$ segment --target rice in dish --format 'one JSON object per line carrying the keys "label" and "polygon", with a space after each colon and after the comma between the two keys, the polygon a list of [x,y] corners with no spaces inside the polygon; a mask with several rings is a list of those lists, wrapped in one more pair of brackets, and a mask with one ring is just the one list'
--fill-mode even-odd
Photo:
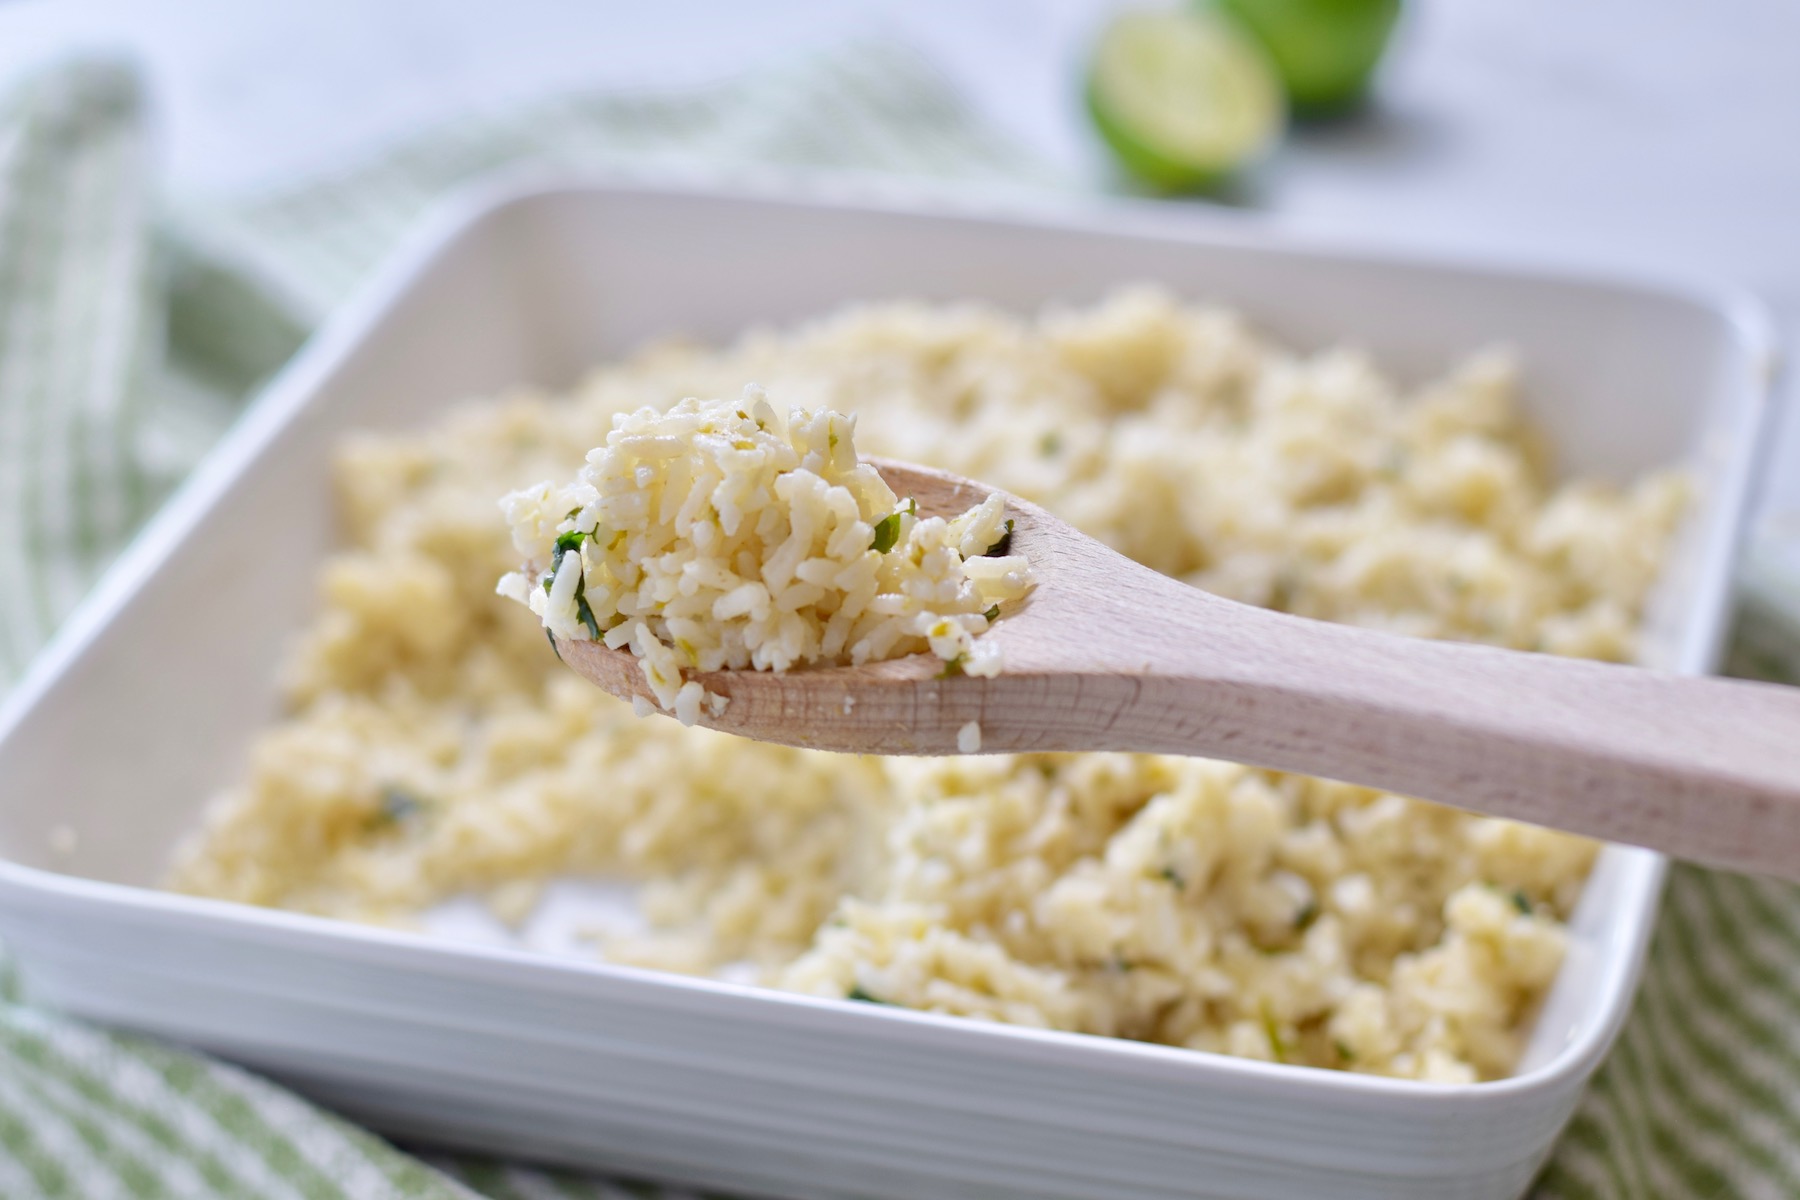
{"label": "rice in dish", "polygon": [[749,966],[774,987],[1313,1065],[1442,1082],[1503,1076],[1564,950],[1564,925],[1597,849],[1593,842],[1351,786],[1198,759],[1112,754],[885,760],[798,751],[635,717],[557,663],[533,614],[494,594],[494,579],[518,565],[494,498],[543,478],[568,478],[623,414],[762,384],[774,405],[854,413],[864,451],[938,465],[1037,502],[1148,565],[1226,596],[1325,619],[1566,654],[1626,660],[1663,547],[1684,503],[1680,478],[1551,484],[1547,458],[1519,419],[1508,363],[1488,355],[1408,392],[1353,350],[1298,356],[1255,334],[1235,315],[1137,288],[1090,307],[1021,318],[976,305],[859,307],[787,331],[754,331],[722,351],[668,343],[601,370],[567,399],[520,394],[465,406],[423,433],[356,438],[343,448],[338,479],[347,543],[322,572],[322,605],[284,679],[292,712],[255,744],[246,779],[220,799],[172,868],[170,886],[194,893],[367,921],[405,923],[442,898],[473,891],[515,918],[530,908],[538,880],[594,872],[638,879],[646,929],[597,929],[596,950],[610,959],[697,973]]}
{"label": "rice in dish", "polygon": [[651,407],[620,415],[573,483],[541,482],[508,494],[502,501],[514,544],[528,565],[501,578],[498,591],[538,614],[551,636],[631,649],[657,702],[691,726],[706,708],[717,717],[727,701],[682,678],[682,670],[750,669],[776,671],[813,663],[862,664],[929,650],[954,670],[990,676],[1001,668],[996,646],[975,639],[1031,586],[1024,558],[1003,554],[1010,535],[999,494],[952,518],[919,515],[916,502],[901,500],[855,450],[855,418],[827,410],[778,410],[752,385],[739,400],[685,400],[666,411]]}

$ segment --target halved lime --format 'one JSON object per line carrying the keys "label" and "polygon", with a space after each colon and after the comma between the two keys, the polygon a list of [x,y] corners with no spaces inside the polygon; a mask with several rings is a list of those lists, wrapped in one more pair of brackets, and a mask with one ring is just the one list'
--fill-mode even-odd
{"label": "halved lime", "polygon": [[1348,108],[1364,96],[1400,11],[1400,0],[1209,0],[1237,19],[1264,48],[1275,65],[1294,110],[1303,114],[1323,114]]}
{"label": "halved lime", "polygon": [[1158,189],[1182,190],[1209,186],[1264,153],[1281,131],[1285,115],[1280,83],[1265,55],[1255,43],[1218,14],[1194,8],[1127,12],[1114,19],[1101,36],[1087,79],[1087,104],[1101,135],[1129,170]]}

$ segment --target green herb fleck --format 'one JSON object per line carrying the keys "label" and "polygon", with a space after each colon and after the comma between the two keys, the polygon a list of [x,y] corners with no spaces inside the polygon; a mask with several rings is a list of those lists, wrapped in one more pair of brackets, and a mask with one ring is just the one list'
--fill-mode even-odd
{"label": "green herb fleck", "polygon": [[547,626],[544,631],[548,642],[559,662],[563,660],[555,636]]}
{"label": "green herb fleck", "polygon": [[1053,430],[1045,433],[1040,440],[1039,448],[1042,457],[1054,457],[1060,453],[1063,445],[1061,436],[1058,432]]}
{"label": "green herb fleck", "polygon": [[566,555],[571,552],[578,552],[582,542],[589,535],[581,532],[571,532],[560,535],[555,541],[551,566],[551,575],[554,576],[559,569]]}
{"label": "green herb fleck", "polygon": [[1514,906],[1521,914],[1529,916],[1533,914],[1533,908],[1529,898],[1522,889],[1515,889],[1511,894],[1511,899]]}
{"label": "green herb fleck", "polygon": [[1165,866],[1160,873],[1160,877],[1179,890],[1184,890],[1186,885],[1184,877],[1172,866]]}
{"label": "green herb fleck", "polygon": [[404,788],[390,783],[382,788],[378,806],[370,815],[368,823],[371,828],[380,829],[400,824],[413,818],[424,810],[426,802]]}
{"label": "green herb fleck", "polygon": [[1356,1059],[1355,1052],[1347,1045],[1343,1041],[1334,1039],[1333,1045],[1339,1059],[1346,1063],[1354,1063]]}
{"label": "green herb fleck", "polygon": [[1262,1026],[1271,1048],[1275,1061],[1286,1064],[1289,1060],[1289,1049],[1282,1035],[1272,1010],[1265,1000],[1260,1006],[1260,1014]]}
{"label": "green herb fleck", "polygon": [[1298,931],[1305,931],[1316,921],[1320,913],[1319,905],[1315,899],[1309,898],[1294,917],[1294,928]]}
{"label": "green herb fleck", "polygon": [[1115,954],[1111,960],[1110,966],[1115,972],[1126,973],[1135,969],[1139,965],[1119,954]]}
{"label": "green herb fleck", "polygon": [[938,674],[937,678],[948,678],[962,675],[964,671],[965,654],[960,653],[945,662],[943,667]]}
{"label": "green herb fleck", "polygon": [[1005,521],[1001,537],[989,547],[983,556],[990,557],[1003,557],[1009,552],[1015,525],[1014,520],[1010,518]]}
{"label": "green herb fleck", "polygon": [[892,1006],[892,1002],[883,1000],[863,990],[859,985],[855,985],[847,995],[846,999],[853,1001]]}
{"label": "green herb fleck", "polygon": [[880,520],[874,527],[871,549],[882,554],[888,554],[898,542],[902,512],[897,510]]}
{"label": "green herb fleck", "polygon": [[991,623],[997,620],[1000,613],[1000,606],[996,604],[987,609],[982,614],[987,621]]}
{"label": "green herb fleck", "polygon": [[596,617],[584,594],[585,581],[577,585],[576,603],[578,618],[587,629],[592,640],[599,641],[603,636]]}
{"label": "green herb fleck", "polygon": [[543,590],[547,595],[551,592],[554,580],[561,568],[562,563],[569,550],[579,546],[578,540],[573,546],[565,545],[565,540],[572,535],[564,534],[556,540],[550,567],[543,580]]}
{"label": "green herb fleck", "polygon": [[[579,561],[579,550],[582,542],[590,535],[586,532],[575,531],[561,535],[556,540],[551,570],[544,582],[545,593],[549,593],[554,579],[561,569],[565,557],[571,553],[576,553]],[[602,633],[597,619],[585,596],[585,572],[583,572],[576,585],[574,597],[578,618],[587,629],[591,638],[597,641],[601,639]]]}

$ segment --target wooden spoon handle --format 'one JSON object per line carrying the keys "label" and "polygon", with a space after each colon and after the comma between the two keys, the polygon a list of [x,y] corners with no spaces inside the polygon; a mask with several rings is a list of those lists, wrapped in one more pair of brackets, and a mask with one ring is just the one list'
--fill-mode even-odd
{"label": "wooden spoon handle", "polygon": [[1209,755],[1361,783],[1498,815],[1643,846],[1714,865],[1800,879],[1800,689],[1724,679],[1674,676],[1635,668],[1464,644],[1425,641],[1275,614],[1192,593],[1164,621],[1150,666],[1108,739],[1122,748]]}

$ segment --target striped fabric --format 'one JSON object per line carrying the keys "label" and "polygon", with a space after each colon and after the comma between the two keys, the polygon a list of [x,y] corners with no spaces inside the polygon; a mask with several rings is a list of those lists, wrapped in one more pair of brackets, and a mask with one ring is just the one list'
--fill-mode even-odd
{"label": "striped fabric", "polygon": [[[230,203],[186,203],[167,221],[152,214],[140,91],[130,70],[104,61],[69,64],[29,81],[0,108],[0,687],[16,674],[146,514],[228,425],[246,396],[434,197],[460,181],[515,163],[833,166],[1054,185],[1056,179],[983,130],[931,72],[893,48],[861,47],[827,61],[683,96],[578,96],[421,135],[381,157],[299,188]],[[245,1072],[144,1038],[101,1031],[30,1008],[0,994],[0,1197],[222,1198],[588,1200],[686,1196],[657,1186],[580,1178],[495,1161],[413,1157]],[[1800,1195],[1800,889],[1683,867],[1675,871],[1637,1011],[1535,1189],[1543,1200],[1702,1196],[1772,1200]],[[1800,675],[1800,574],[1759,566],[1732,663],[1745,674]]]}
{"label": "striped fabric", "polygon": [[469,1200],[482,1195],[378,1139],[241,1070],[138,1037],[102,1033],[9,1003],[0,1025],[0,1194],[12,1199],[42,1196],[130,1200],[244,1197],[290,1200],[324,1197],[366,1197],[372,1200]]}
{"label": "striped fabric", "polygon": [[14,674],[93,580],[155,496],[134,446],[133,385],[141,367],[149,306],[143,226],[147,162],[135,119],[137,95],[129,77],[101,74],[85,77],[80,88],[41,85],[14,99],[0,119],[0,195],[0,673]]}
{"label": "striped fabric", "polygon": [[670,95],[579,95],[552,99],[500,116],[466,118],[406,143],[329,180],[249,199],[185,204],[179,217],[183,238],[280,282],[293,309],[315,320],[345,296],[428,207],[459,182],[509,168],[598,169],[610,167],[843,169],[1026,185],[1064,182],[969,118],[947,86],[914,58],[888,48],[861,46],[849,53],[699,91]]}

